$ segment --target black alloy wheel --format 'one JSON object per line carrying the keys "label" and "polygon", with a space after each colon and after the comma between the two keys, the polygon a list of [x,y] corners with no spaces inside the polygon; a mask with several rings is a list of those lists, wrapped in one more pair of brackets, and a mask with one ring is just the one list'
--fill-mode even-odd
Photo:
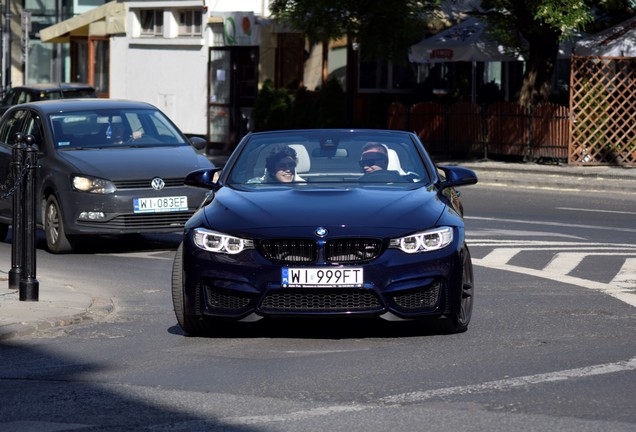
{"label": "black alloy wheel", "polygon": [[205,335],[209,330],[209,326],[203,317],[199,318],[186,315],[185,306],[183,279],[183,244],[181,243],[178,248],[173,262],[172,273],[172,281],[171,285],[173,305],[176,318],[179,325],[188,336],[198,336]]}
{"label": "black alloy wheel", "polygon": [[474,300],[474,284],[473,267],[470,252],[465,244],[463,251],[462,289],[460,302],[457,311],[441,320],[439,323],[443,332],[451,334],[454,333],[461,333],[466,331],[471,320]]}

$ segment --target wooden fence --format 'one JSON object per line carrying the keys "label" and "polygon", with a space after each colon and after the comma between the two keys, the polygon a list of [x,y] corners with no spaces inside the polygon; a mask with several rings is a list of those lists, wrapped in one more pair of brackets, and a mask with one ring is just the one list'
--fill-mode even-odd
{"label": "wooden fence", "polygon": [[500,102],[484,107],[467,102],[458,102],[447,107],[436,102],[423,102],[407,107],[396,101],[390,106],[388,125],[389,129],[407,130],[415,132],[420,138],[432,154],[457,157],[478,156],[488,157],[493,155],[522,158],[526,160],[551,159],[566,161],[568,156],[569,130],[569,110],[565,107],[549,103],[539,105],[533,114],[518,104],[510,102]]}
{"label": "wooden fence", "polygon": [[432,154],[458,157],[475,156],[496,156],[521,158],[525,160],[548,159],[562,161],[574,165],[611,165],[636,166],[636,58],[616,57],[573,57],[571,63],[570,108],[549,103],[540,104],[531,112],[514,102],[499,102],[484,107],[466,102],[460,102],[447,106],[433,102],[422,102],[408,107],[396,101],[390,106],[388,128],[415,131]]}

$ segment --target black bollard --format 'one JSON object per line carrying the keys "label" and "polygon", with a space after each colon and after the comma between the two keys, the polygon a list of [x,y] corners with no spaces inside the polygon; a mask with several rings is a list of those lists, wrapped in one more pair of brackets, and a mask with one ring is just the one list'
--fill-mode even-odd
{"label": "black bollard", "polygon": [[39,301],[39,283],[36,277],[36,190],[37,150],[34,137],[29,134],[25,139],[26,144],[25,159],[25,164],[27,168],[24,187],[24,223],[23,232],[24,254],[24,262],[22,275],[19,286],[19,297],[20,301]]}
{"label": "black bollard", "polygon": [[12,243],[11,268],[8,274],[9,289],[18,289],[20,280],[22,276],[24,251],[21,235],[23,228],[23,213],[22,215],[24,190],[23,185],[24,180],[22,171],[24,167],[24,159],[26,147],[24,134],[18,132],[15,136],[15,143],[12,149],[12,160],[14,181],[17,185],[12,198]]}

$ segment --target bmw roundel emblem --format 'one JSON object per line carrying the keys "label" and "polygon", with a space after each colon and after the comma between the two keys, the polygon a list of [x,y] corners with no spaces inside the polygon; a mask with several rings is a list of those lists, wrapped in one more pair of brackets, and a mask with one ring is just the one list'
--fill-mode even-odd
{"label": "bmw roundel emblem", "polygon": [[328,230],[326,228],[322,227],[318,227],[314,232],[317,237],[323,238],[328,234]]}
{"label": "bmw roundel emblem", "polygon": [[164,179],[158,178],[160,177],[156,177],[152,179],[151,185],[154,190],[161,190],[164,188],[165,184],[163,180]]}

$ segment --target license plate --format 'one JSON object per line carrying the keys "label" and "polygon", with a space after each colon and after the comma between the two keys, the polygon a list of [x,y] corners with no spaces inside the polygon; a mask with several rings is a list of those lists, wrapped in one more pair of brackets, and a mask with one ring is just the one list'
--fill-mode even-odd
{"label": "license plate", "polygon": [[171,197],[136,198],[134,198],[134,213],[151,213],[164,212],[187,211],[188,209],[187,196],[175,196]]}
{"label": "license plate", "polygon": [[312,287],[362,287],[364,282],[363,275],[363,268],[332,268],[326,267],[324,268],[282,268],[281,279],[281,284],[283,288]]}

